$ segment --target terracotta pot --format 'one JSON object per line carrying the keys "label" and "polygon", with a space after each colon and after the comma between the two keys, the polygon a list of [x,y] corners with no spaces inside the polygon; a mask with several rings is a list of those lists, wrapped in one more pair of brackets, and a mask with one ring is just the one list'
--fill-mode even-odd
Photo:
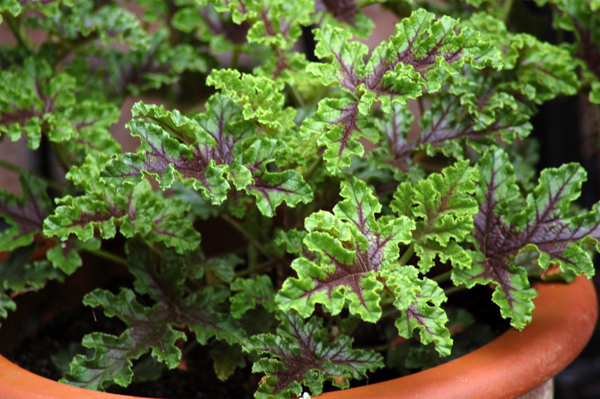
{"label": "terracotta pot", "polygon": [[[592,282],[579,278],[572,284],[542,284],[537,286],[539,297],[535,300],[536,308],[533,313],[533,322],[521,332],[511,329],[489,344],[458,359],[437,367],[399,379],[321,395],[318,399],[413,398],[433,398],[448,399],[483,398],[488,399],[515,398],[527,393],[546,382],[572,362],[589,340],[596,324],[598,309],[596,294]],[[36,375],[17,366],[0,355],[0,398],[21,399],[122,399],[133,397],[85,390],[62,384]]]}

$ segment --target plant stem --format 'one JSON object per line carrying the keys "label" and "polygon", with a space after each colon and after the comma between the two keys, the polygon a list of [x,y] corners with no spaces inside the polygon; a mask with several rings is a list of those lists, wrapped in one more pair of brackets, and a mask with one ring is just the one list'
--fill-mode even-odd
{"label": "plant stem", "polygon": [[294,86],[292,85],[289,86],[294,97],[296,101],[300,106],[301,108],[306,109],[306,107],[301,97]]}
{"label": "plant stem", "polygon": [[399,260],[400,265],[405,265],[410,259],[414,253],[415,252],[414,247],[414,243],[411,243],[402,256]]}
{"label": "plant stem", "polygon": [[394,307],[395,308],[390,309],[386,311],[382,312],[381,319],[387,318],[395,314],[400,312],[400,310]]}
{"label": "plant stem", "polygon": [[232,53],[232,58],[230,66],[231,69],[237,69],[237,67],[239,59],[240,51],[239,47],[235,47]]}
{"label": "plant stem", "polygon": [[[38,175],[32,172],[31,173],[37,178],[43,181],[50,187],[60,192],[64,191],[63,190],[63,186],[55,182],[44,177]],[[0,159],[0,167],[13,172],[17,173],[22,172],[23,168],[13,164]]]}
{"label": "plant stem", "polygon": [[15,38],[19,46],[26,48],[28,52],[31,52],[31,47],[29,41],[22,28],[21,17],[15,17],[8,13],[2,13],[2,18],[6,23],[9,29]]}
{"label": "plant stem", "polygon": [[239,232],[262,252],[264,248],[255,238],[251,233],[246,230],[244,226],[243,226],[228,215],[224,214],[221,214],[221,218],[227,222]]}
{"label": "plant stem", "polygon": [[423,117],[424,112],[424,108],[423,99],[422,97],[418,97],[417,101],[420,115],[418,116]]}
{"label": "plant stem", "polygon": [[438,283],[445,282],[449,280],[450,280],[451,275],[452,271],[447,271],[449,272],[446,272],[431,278],[431,280],[432,280]]}
{"label": "plant stem", "polygon": [[125,266],[128,266],[128,261],[125,259],[121,257],[104,250],[100,249],[96,250],[88,250],[86,251],[90,253],[97,256],[111,261]]}
{"label": "plant stem", "polygon": [[323,159],[320,155],[309,167],[309,168],[306,172],[303,177],[305,181],[309,181],[308,180],[314,173],[319,168],[323,161]]}
{"label": "plant stem", "polygon": [[462,291],[468,288],[464,285],[460,285],[458,286],[453,286],[448,288],[444,290],[445,295],[448,296],[454,293]]}
{"label": "plant stem", "polygon": [[16,173],[18,173],[23,169],[18,166],[0,159],[0,167]]}
{"label": "plant stem", "polygon": [[502,7],[502,21],[505,22],[507,21],[510,15],[512,8],[514,0],[505,0],[505,1]]}
{"label": "plant stem", "polygon": [[276,259],[271,259],[269,260],[264,262],[256,265],[252,267],[245,269],[235,273],[233,277],[242,277],[252,273],[260,271],[272,265],[276,262]]}

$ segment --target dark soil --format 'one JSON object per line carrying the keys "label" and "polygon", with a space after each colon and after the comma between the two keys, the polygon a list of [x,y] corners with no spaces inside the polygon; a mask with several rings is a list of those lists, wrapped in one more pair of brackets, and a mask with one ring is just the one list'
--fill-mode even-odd
{"label": "dark soil", "polygon": [[[68,311],[54,315],[54,311],[47,311],[37,314],[37,321],[23,320],[20,325],[31,325],[26,334],[16,334],[16,345],[1,349],[4,355],[22,367],[42,376],[57,380],[61,378],[62,373],[51,358],[64,353],[64,359],[69,359],[73,356],[65,354],[65,348],[79,342],[84,335],[94,331],[98,331],[118,335],[123,331],[125,325],[116,319],[106,318],[101,312],[82,305],[69,307]],[[107,390],[111,392],[137,396],[160,398],[209,398],[213,399],[252,398],[262,376],[251,373],[251,365],[247,364],[245,368],[239,369],[225,382],[219,381],[213,370],[213,363],[206,347],[197,346],[185,355],[184,367],[164,372],[159,380],[135,383],[126,388],[114,385]],[[507,323],[500,318],[498,308],[488,300],[471,300],[474,293],[472,289],[467,295],[457,292],[449,306],[454,307],[459,302],[475,316],[487,323],[497,335],[507,328]],[[380,325],[372,325],[365,329],[359,330],[355,336],[355,347],[371,347],[380,345],[386,341],[384,330]],[[388,368],[370,375],[367,380],[352,382],[352,386],[368,384],[395,378],[411,370],[400,370]],[[490,299],[491,291],[486,287],[475,287],[475,291]],[[66,289],[62,285],[51,286],[46,289]],[[122,285],[124,281],[120,281],[112,287]],[[52,302],[44,299],[42,294],[42,303]],[[39,294],[25,294],[32,297]],[[475,346],[466,350],[474,350]],[[62,364],[67,365],[68,360]]]}

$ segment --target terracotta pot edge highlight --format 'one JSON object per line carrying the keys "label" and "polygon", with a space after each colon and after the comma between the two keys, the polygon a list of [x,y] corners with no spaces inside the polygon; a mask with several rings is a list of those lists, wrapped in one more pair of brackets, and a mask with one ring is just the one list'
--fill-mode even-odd
{"label": "terracotta pot edge highlight", "polygon": [[343,391],[327,393],[317,397],[321,399],[364,399],[368,398],[389,399],[401,397],[405,399],[430,398],[457,399],[471,398],[500,399],[516,398],[532,390],[557,374],[575,359],[590,339],[595,327],[598,316],[598,304],[593,282],[579,276],[573,284],[547,283],[534,285],[540,294],[534,301],[537,307],[533,312],[533,321],[522,331],[511,329],[488,344],[460,358],[431,369],[396,379]]}

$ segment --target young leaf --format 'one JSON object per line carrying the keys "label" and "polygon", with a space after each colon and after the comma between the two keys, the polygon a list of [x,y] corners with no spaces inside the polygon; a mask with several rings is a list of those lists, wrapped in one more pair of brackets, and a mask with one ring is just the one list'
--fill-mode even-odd
{"label": "young leaf", "polygon": [[335,83],[360,99],[359,108],[364,115],[376,100],[382,100],[384,111],[389,111],[393,102],[406,103],[406,99],[419,97],[424,89],[431,93],[437,91],[441,86],[444,71],[455,75],[466,62],[479,69],[487,65],[499,68],[501,64],[499,52],[488,43],[483,42],[478,33],[468,27],[462,28],[461,33],[456,33],[459,27],[457,21],[445,16],[436,21],[434,14],[421,9],[413,12],[410,17],[403,19],[388,43],[383,43],[374,50],[369,62],[365,65],[362,59],[367,53],[367,46],[358,42],[347,43],[351,36],[341,29],[325,26],[317,32],[318,45],[315,52],[319,57],[333,59],[333,64],[310,64],[309,71],[322,78],[324,84]]}
{"label": "young leaf", "polygon": [[420,181],[413,187],[409,182],[402,183],[396,192],[390,207],[400,215],[404,215],[416,221],[416,227],[413,233],[416,254],[420,257],[419,267],[424,274],[434,266],[435,257],[439,256],[442,261],[451,261],[455,267],[469,267],[471,262],[470,257],[458,244],[463,241],[471,232],[473,228],[473,216],[477,214],[479,210],[477,202],[471,195],[475,193],[478,176],[477,169],[470,167],[468,161],[461,161],[452,166],[445,168],[441,174],[435,173]]}
{"label": "young leaf", "polygon": [[[256,197],[256,205],[262,214],[269,217],[273,217],[278,206],[285,201],[288,206],[295,207],[299,202],[308,203],[313,199],[313,193],[310,187],[296,170],[289,169],[281,171],[271,171],[269,167],[271,163],[276,161],[277,154],[285,151],[287,147],[284,141],[264,138],[252,142],[243,152],[238,160],[234,160],[231,174],[238,190],[242,189],[248,194]],[[248,171],[252,177],[248,180]]]}
{"label": "young leaf", "polygon": [[478,33],[467,26],[457,35],[458,22],[446,16],[436,21],[434,14],[419,9],[396,26],[396,32],[387,43],[383,43],[375,49],[366,65],[363,60],[368,51],[367,46],[359,42],[349,42],[352,34],[341,29],[325,26],[317,32],[317,57],[331,59],[331,63],[314,63],[308,66],[308,71],[320,77],[324,84],[337,84],[352,96],[354,100],[345,100],[341,105],[328,98],[314,118],[309,119],[306,128],[310,130],[323,130],[323,143],[328,146],[327,158],[329,171],[334,172],[349,165],[349,156],[353,154],[362,155],[362,146],[355,140],[363,135],[375,143],[376,137],[364,128],[373,124],[369,122],[369,112],[374,102],[381,101],[384,113],[394,113],[394,103],[406,104],[407,99],[420,97],[425,89],[428,93],[437,92],[448,74],[456,74],[466,62],[477,68],[482,68],[488,65],[498,69],[501,65],[500,53],[489,44],[481,40]]}
{"label": "young leaf", "polygon": [[284,131],[295,127],[294,119],[296,115],[296,110],[290,107],[284,107],[285,98],[281,92],[282,87],[271,80],[263,77],[249,74],[242,74],[234,69],[214,70],[207,78],[207,84],[222,90],[223,94],[230,97],[243,107],[243,115],[246,120],[255,120],[268,131]]}
{"label": "young leaf", "polygon": [[235,143],[243,137],[253,134],[254,125],[243,121],[237,114],[240,108],[229,99],[217,95],[212,97],[207,104],[207,112],[196,119],[190,119],[182,115],[177,111],[169,112],[160,107],[138,103],[132,110],[134,116],[143,116],[149,120],[135,119],[128,124],[133,134],[142,140],[142,146],[137,154],[126,154],[108,163],[103,175],[108,182],[117,183],[122,179],[131,176],[138,178],[142,172],[156,178],[164,189],[168,188],[176,181],[181,181],[200,191],[214,203],[221,203],[225,198],[229,185],[223,176],[233,161],[234,155],[233,150]]}
{"label": "young leaf", "polygon": [[58,38],[64,43],[75,42],[82,37],[92,38],[92,42],[98,39],[105,46],[115,42],[124,43],[134,48],[142,48],[148,46],[148,37],[139,20],[134,13],[121,6],[109,4],[98,6],[91,0],[74,0],[67,5],[60,7],[44,7],[39,9],[46,18],[32,18],[31,22],[34,27],[42,29],[47,33]]}
{"label": "young leaf", "polygon": [[333,174],[345,167],[350,165],[352,154],[361,157],[364,153],[364,146],[357,140],[364,137],[373,143],[377,142],[379,136],[371,118],[364,117],[359,113],[358,104],[351,98],[342,98],[336,99],[328,98],[319,102],[318,109],[310,118],[305,119],[301,127],[301,131],[304,137],[308,141],[313,137],[317,137],[318,146],[327,145],[327,149],[322,156],[327,162],[327,169]]}
{"label": "young leaf", "polygon": [[177,112],[169,112],[160,107],[138,104],[134,109],[134,115],[142,115],[153,123],[134,118],[130,123],[133,134],[141,138],[144,145],[137,154],[126,154],[109,162],[103,175],[109,183],[117,183],[124,178],[133,178],[138,182],[141,175],[147,174],[156,178],[164,189],[169,188],[177,180],[199,191],[214,204],[223,203],[232,182],[236,188],[256,197],[258,209],[265,215],[272,217],[276,208],[284,201],[291,206],[312,200],[312,191],[296,170],[273,171],[268,169],[268,165],[276,160],[277,154],[287,148],[282,141],[263,137],[255,138],[256,126],[240,117],[240,107],[228,98],[220,95],[215,95],[207,102],[207,112],[191,120]]}
{"label": "young leaf", "polygon": [[310,15],[313,10],[313,2],[309,0],[301,0],[290,2],[283,0],[272,0],[267,3],[260,1],[238,0],[218,0],[215,5],[215,9],[221,12],[231,11],[233,20],[237,25],[247,21],[251,26],[246,37],[249,42],[256,42],[286,50],[291,49],[301,33],[301,26],[305,26],[311,23]]}
{"label": "young leaf", "polygon": [[346,336],[337,337],[335,343],[328,340],[328,331],[323,328],[321,319],[314,317],[305,323],[296,312],[279,313],[281,324],[277,331],[277,335],[269,334],[261,334],[252,337],[243,344],[244,351],[267,355],[254,364],[253,372],[264,372],[266,376],[254,397],[260,399],[274,398],[279,399],[289,399],[292,394],[297,397],[303,393],[303,385],[309,387],[313,396],[322,393],[324,381],[331,381],[334,385],[344,388],[348,387],[350,379],[360,379],[368,372],[383,366],[383,358],[378,353],[352,349],[352,339]]}

